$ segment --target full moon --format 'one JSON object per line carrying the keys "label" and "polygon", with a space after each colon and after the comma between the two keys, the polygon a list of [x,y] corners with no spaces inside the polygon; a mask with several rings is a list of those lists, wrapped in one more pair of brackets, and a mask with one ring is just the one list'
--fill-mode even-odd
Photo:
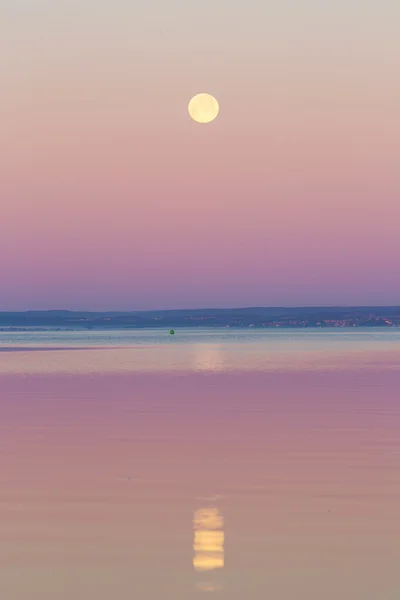
{"label": "full moon", "polygon": [[214,120],[217,116],[219,112],[219,106],[218,102],[212,95],[205,93],[200,93],[192,98],[189,103],[188,107],[188,111],[191,118],[195,121],[199,123],[208,123]]}

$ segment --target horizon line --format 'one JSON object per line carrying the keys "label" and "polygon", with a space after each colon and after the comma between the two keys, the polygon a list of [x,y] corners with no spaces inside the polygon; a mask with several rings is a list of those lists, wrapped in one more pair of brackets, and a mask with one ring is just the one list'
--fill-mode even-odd
{"label": "horizon line", "polygon": [[243,310],[266,309],[270,310],[293,309],[332,309],[343,308],[352,309],[361,308],[365,309],[370,308],[400,308],[400,304],[336,304],[310,305],[305,305],[259,306],[213,307],[183,308],[132,309],[107,309],[103,310],[79,309],[53,308],[47,309],[4,310],[0,310],[0,314],[10,313],[13,314],[17,313],[21,314],[28,313],[47,313],[51,312],[66,313],[115,313],[156,312],[196,311],[225,310]]}

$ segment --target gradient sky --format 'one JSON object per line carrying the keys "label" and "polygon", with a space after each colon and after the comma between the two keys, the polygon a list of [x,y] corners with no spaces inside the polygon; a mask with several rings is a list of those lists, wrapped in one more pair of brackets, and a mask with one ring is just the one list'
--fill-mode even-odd
{"label": "gradient sky", "polygon": [[[0,310],[63,308],[102,310],[265,305],[399,304],[398,257],[400,253],[400,3],[396,0],[278,0],[204,0],[200,3],[171,0],[10,0],[2,5],[0,23],[1,116],[0,161],[1,234],[0,239]],[[187,112],[188,100],[198,92],[214,93],[221,105],[218,120],[205,126],[191,122]]]}

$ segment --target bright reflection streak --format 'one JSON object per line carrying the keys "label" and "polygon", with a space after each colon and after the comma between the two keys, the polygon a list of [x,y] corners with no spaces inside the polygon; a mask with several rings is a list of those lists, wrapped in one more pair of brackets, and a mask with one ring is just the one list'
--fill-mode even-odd
{"label": "bright reflection streak", "polygon": [[[220,512],[217,508],[201,508],[195,512],[193,521],[194,533],[194,538],[193,547],[194,551],[193,564],[195,571],[202,572],[212,571],[224,568],[224,541],[223,518]],[[214,591],[220,587],[216,583],[208,581],[201,581],[196,586],[203,591]]]}
{"label": "bright reflection streak", "polygon": [[211,344],[197,344],[194,349],[195,350],[194,361],[194,368],[198,371],[207,371],[216,372],[224,370],[224,363],[222,349],[219,345]]}

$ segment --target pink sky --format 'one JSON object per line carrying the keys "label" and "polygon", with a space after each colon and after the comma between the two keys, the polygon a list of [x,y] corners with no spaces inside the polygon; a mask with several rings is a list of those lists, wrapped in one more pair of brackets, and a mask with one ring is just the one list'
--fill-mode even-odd
{"label": "pink sky", "polygon": [[[5,78],[2,95],[2,136],[0,140],[0,191],[3,225],[0,240],[1,310],[61,308],[82,309],[126,309],[258,305],[347,304],[399,304],[400,291],[398,272],[400,207],[400,39],[398,35],[400,4],[387,0],[373,3],[350,0],[321,5],[314,0],[273,2],[250,0],[245,5],[222,0],[202,2],[202,14],[181,2],[85,2],[60,0],[54,5],[41,0],[9,2],[2,20],[0,66]],[[216,122],[202,126],[190,121],[186,105],[193,94],[206,91],[218,97],[221,111]]]}

